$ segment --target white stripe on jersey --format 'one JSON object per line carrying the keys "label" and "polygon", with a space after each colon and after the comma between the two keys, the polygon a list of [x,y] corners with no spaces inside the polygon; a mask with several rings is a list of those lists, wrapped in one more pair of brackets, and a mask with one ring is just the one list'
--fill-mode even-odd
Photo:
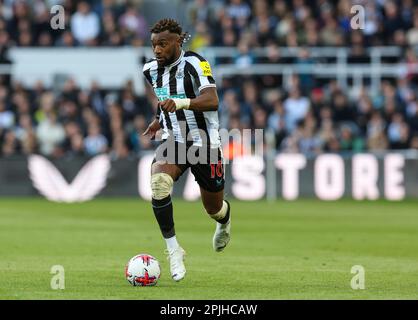
{"label": "white stripe on jersey", "polygon": [[[197,145],[201,146],[203,143],[200,135],[199,130],[195,116],[193,111],[184,109],[185,119],[190,130],[189,135],[190,136],[185,138],[192,138],[195,145]],[[185,92],[184,85],[184,76],[183,78],[177,79],[177,93],[181,93]],[[176,72],[180,72],[179,71],[184,73],[184,69],[186,62],[186,60],[182,60],[178,66],[178,71]]]}
{"label": "white stripe on jersey", "polygon": [[150,61],[145,63],[143,67],[143,71],[150,69],[151,70],[155,70],[155,72],[158,68],[158,64],[156,60],[152,60]]}
{"label": "white stripe on jersey", "polygon": [[190,129],[190,133],[189,134],[193,140],[194,144],[201,146],[203,142],[202,141],[198,125],[193,111],[191,110],[184,110],[184,111],[186,118],[187,123]]}
{"label": "white stripe on jersey", "polygon": [[[170,119],[174,136],[175,140],[181,143],[184,143],[185,141],[182,135],[180,126],[179,125],[177,117],[175,112],[168,112],[168,115]],[[170,83],[169,85],[170,77],[170,68],[165,67],[163,75],[162,78],[162,87],[164,88],[168,88],[168,95],[170,92]]]}
{"label": "white stripe on jersey", "polygon": [[210,137],[210,141],[219,141],[219,145],[220,145],[220,141],[219,128],[218,111],[207,111],[209,112],[204,112],[204,118],[208,129],[208,133]]}
{"label": "white stripe on jersey", "polygon": [[162,112],[160,115],[160,117],[162,117],[163,126],[162,131],[163,129],[162,137],[160,137],[164,140],[168,138],[169,137],[169,133],[167,127],[168,127],[167,124],[165,117],[165,114]]}

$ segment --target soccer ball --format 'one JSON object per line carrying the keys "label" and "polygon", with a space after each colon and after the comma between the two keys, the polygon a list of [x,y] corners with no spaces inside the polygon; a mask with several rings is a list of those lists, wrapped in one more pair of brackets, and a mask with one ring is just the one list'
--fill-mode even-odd
{"label": "soccer ball", "polygon": [[150,255],[146,254],[138,254],[129,260],[129,261],[125,268],[125,276],[129,283],[134,286],[153,286],[157,284],[161,272],[160,268],[159,263],[156,258]]}

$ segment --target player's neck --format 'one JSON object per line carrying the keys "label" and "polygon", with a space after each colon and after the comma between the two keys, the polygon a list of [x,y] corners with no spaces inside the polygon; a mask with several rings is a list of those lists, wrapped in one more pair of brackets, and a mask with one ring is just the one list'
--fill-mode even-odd
{"label": "player's neck", "polygon": [[168,67],[168,68],[173,66],[179,63],[184,54],[183,48],[182,50],[181,48],[179,52],[176,56],[173,61],[173,63],[172,61],[169,65],[165,66]]}

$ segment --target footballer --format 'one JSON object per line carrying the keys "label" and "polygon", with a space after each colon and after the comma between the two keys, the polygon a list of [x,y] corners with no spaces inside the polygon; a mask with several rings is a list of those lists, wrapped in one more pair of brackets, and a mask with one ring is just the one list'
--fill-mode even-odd
{"label": "footballer", "polygon": [[[201,198],[207,214],[216,221],[216,229],[213,238],[213,249],[218,252],[222,251],[230,240],[231,219],[230,214],[230,205],[224,198],[224,168],[219,131],[218,110],[218,99],[215,82],[209,64],[203,57],[191,51],[184,51],[182,47],[187,34],[183,32],[179,23],[172,19],[161,19],[151,29],[151,42],[155,58],[145,64],[143,68],[143,74],[155,93],[157,108],[156,116],[143,134],[154,140],[157,131],[162,130],[162,143],[158,146],[151,168],[152,205],[155,216],[166,243],[171,275],[176,282],[182,280],[186,273],[184,262],[185,252],[177,240],[174,225],[171,193],[174,183],[189,167],[200,188]],[[186,155],[192,154],[199,155],[199,162],[191,161]],[[174,157],[169,158],[170,148],[174,151]]]}

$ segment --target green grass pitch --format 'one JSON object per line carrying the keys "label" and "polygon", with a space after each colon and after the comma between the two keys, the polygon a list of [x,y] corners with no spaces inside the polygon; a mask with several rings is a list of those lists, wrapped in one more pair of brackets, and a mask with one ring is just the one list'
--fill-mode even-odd
{"label": "green grass pitch", "polygon": [[[211,242],[215,224],[206,215],[200,202],[174,201],[177,236],[187,253],[186,260],[187,275],[183,281],[177,283],[170,279],[168,262],[163,252],[165,247],[149,203],[135,199],[99,199],[81,204],[59,204],[40,199],[4,199],[0,200],[0,299],[214,299],[218,300],[239,299],[418,299],[418,201],[412,200],[401,202],[357,202],[349,200],[334,202],[322,202],[314,200],[301,200],[293,202],[241,202],[232,200],[232,240],[223,253],[214,253]],[[154,287],[131,287],[124,277],[124,266],[131,257],[139,253],[150,253],[160,261],[162,272],[158,285]],[[52,290],[50,269],[53,265],[62,265],[65,270],[65,290]],[[365,269],[365,290],[353,290],[350,285],[352,277],[351,267],[359,264]]]}

